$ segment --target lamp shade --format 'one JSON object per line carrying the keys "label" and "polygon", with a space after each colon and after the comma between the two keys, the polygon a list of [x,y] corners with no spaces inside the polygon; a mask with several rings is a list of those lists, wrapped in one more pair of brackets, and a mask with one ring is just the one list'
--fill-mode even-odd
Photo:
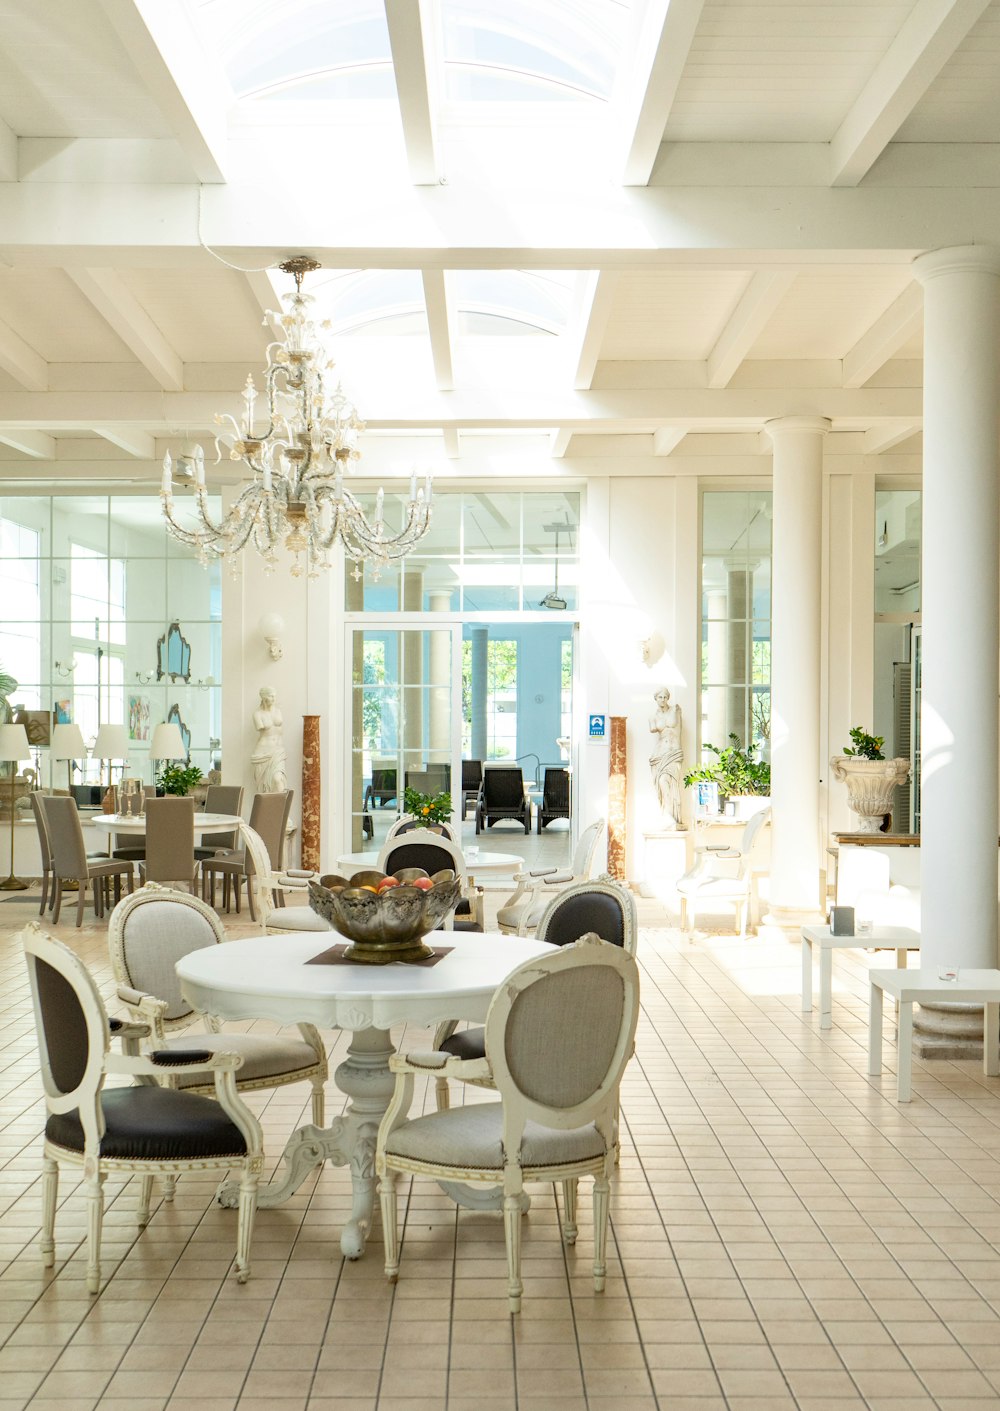
{"label": "lamp shade", "polygon": [[150,759],[169,760],[186,760],[187,754],[179,728],[175,723],[161,723],[154,727],[149,753]]}
{"label": "lamp shade", "polygon": [[102,724],[99,728],[92,751],[93,758],[104,760],[125,760],[129,752],[129,744],[126,730],[123,724]]}
{"label": "lamp shade", "polygon": [[88,752],[80,728],[77,724],[56,724],[53,728],[51,743],[51,758],[58,760],[86,759]]}
{"label": "lamp shade", "polygon": [[7,762],[15,762],[30,759],[30,747],[26,730],[23,724],[5,724],[0,726],[0,760]]}

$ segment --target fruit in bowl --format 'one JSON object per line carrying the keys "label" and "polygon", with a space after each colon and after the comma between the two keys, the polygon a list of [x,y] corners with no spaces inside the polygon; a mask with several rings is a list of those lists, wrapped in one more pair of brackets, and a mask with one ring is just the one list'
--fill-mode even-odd
{"label": "fruit in bowl", "polygon": [[352,943],[346,957],[362,963],[384,964],[396,961],[419,961],[434,954],[422,939],[453,911],[461,896],[461,883],[451,869],[429,876],[424,870],[409,868],[391,876],[368,869],[346,878],[334,873],[309,882],[310,906]]}

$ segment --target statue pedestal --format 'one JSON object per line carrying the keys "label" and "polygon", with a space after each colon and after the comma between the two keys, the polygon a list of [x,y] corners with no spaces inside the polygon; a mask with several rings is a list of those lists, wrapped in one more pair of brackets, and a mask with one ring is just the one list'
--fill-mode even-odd
{"label": "statue pedestal", "polygon": [[687,869],[688,841],[689,835],[686,829],[669,829],[644,831],[639,873],[639,894],[646,898],[664,899],[673,895],[676,883]]}

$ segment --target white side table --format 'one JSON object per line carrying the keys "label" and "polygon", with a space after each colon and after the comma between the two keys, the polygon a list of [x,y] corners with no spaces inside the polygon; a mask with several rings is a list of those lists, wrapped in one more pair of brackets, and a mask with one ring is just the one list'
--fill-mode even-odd
{"label": "white side table", "polygon": [[956,982],[942,981],[936,970],[884,970],[870,971],[869,1058],[868,1074],[877,1077],[882,1071],[883,995],[888,992],[898,1001],[897,1048],[897,1101],[909,1101],[911,1096],[913,1004],[927,1001],[980,1003],[984,1005],[984,1038],[983,1069],[986,1076],[1000,1076],[1000,969],[960,969]]}
{"label": "white side table", "polygon": [[812,1012],[813,951],[819,949],[820,985],[820,1029],[829,1029],[832,1025],[832,951],[837,948],[895,948],[897,953],[897,967],[905,968],[907,961],[907,951],[920,949],[920,934],[907,928],[881,926],[864,935],[834,936],[828,926],[803,926],[802,931],[802,994],[801,1007],[804,1012]]}

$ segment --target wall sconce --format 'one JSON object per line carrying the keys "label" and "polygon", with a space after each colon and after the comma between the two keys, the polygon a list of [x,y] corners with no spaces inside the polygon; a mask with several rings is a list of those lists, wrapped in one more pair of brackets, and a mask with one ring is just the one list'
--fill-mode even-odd
{"label": "wall sconce", "polygon": [[201,678],[193,683],[200,691],[206,691],[217,684],[215,680],[214,676],[210,675],[205,678]]}
{"label": "wall sconce", "polygon": [[135,671],[135,679],[141,684],[149,684],[155,678],[156,674],[155,670],[150,670],[146,672]]}
{"label": "wall sconce", "polygon": [[57,673],[61,676],[67,678],[72,675],[76,664],[75,662],[67,664],[56,660],[54,663],[54,667]]}
{"label": "wall sconce", "polygon": [[267,645],[270,657],[274,661],[281,660],[283,655],[283,647],[281,639],[285,629],[285,623],[279,614],[271,612],[263,615],[260,620],[259,627]]}

